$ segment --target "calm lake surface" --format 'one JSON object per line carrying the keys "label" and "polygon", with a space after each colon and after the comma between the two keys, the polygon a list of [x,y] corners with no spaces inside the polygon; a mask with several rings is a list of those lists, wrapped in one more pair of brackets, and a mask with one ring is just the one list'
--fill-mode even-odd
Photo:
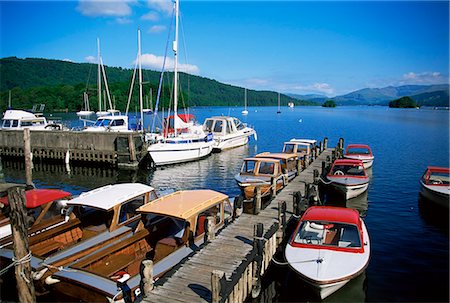
{"label": "calm lake surface", "polygon": [[[328,137],[329,147],[334,147],[341,136],[345,143],[362,143],[370,145],[375,156],[375,161],[371,173],[371,181],[367,196],[347,202],[347,207],[354,207],[362,212],[371,240],[372,250],[370,263],[364,274],[327,299],[327,301],[370,302],[402,301],[407,302],[449,301],[449,222],[448,209],[437,209],[419,200],[419,179],[428,165],[449,167],[449,112],[445,110],[417,109],[390,109],[386,107],[340,107],[332,109],[309,107],[282,108],[282,114],[276,114],[277,107],[266,107],[250,108],[248,116],[241,116],[241,108],[196,108],[191,111],[199,121],[214,115],[232,115],[255,127],[258,135],[258,141],[252,140],[247,146],[215,154],[200,161],[171,166],[157,170],[121,171],[112,169],[71,167],[71,172],[67,173],[64,165],[35,165],[33,180],[38,188],[61,188],[76,194],[107,184],[123,182],[142,182],[162,190],[175,190],[208,188],[220,191],[233,197],[240,193],[233,176],[239,171],[243,158],[264,151],[276,152],[281,150],[284,141],[294,138],[313,138],[319,140]],[[271,266],[264,284],[263,296],[279,302],[290,301],[314,301],[304,283],[286,266]],[[4,161],[3,167],[6,182],[25,182],[23,166]],[[68,123],[77,124],[76,115],[63,116]]]}

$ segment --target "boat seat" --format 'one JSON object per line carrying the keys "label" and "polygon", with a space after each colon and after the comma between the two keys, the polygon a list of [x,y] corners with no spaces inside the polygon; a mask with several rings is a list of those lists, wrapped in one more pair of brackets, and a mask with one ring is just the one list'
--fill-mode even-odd
{"label": "boat seat", "polygon": [[360,241],[359,234],[355,226],[349,226],[344,228],[343,228],[341,232],[341,236],[339,240],[338,245],[340,247],[359,247],[361,246]]}
{"label": "boat seat", "polygon": [[173,237],[169,237],[159,240],[156,244],[155,249],[154,262],[157,262],[170,254],[177,249],[178,245],[177,240]]}
{"label": "boat seat", "polygon": [[314,223],[307,222],[301,236],[301,243],[310,244],[321,244],[323,239],[323,234],[324,232],[323,225],[321,229],[320,226],[322,225],[318,225]]}
{"label": "boat seat", "polygon": [[33,255],[38,256],[43,256],[58,251],[59,249],[62,245],[62,243],[53,240],[50,240],[42,242],[36,244],[32,246],[31,247],[30,249]]}

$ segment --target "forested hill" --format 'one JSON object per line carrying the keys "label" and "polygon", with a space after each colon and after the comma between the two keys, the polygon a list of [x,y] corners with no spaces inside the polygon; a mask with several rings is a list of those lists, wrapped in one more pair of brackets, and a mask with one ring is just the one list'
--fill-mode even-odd
{"label": "forested hill", "polygon": [[[0,87],[1,111],[7,107],[10,90],[12,107],[30,109],[35,104],[44,103],[49,111],[65,109],[76,111],[81,109],[84,91],[88,92],[92,110],[98,110],[97,87],[97,64],[77,63],[55,60],[33,58],[21,59],[14,57],[0,59]],[[182,95],[180,99],[187,106],[233,106],[242,107],[244,102],[244,88],[225,84],[206,78],[180,73],[180,78]],[[114,67],[105,67],[111,96],[115,101],[116,108],[124,111],[126,106],[133,70]],[[247,90],[248,106],[277,106],[277,92]],[[147,98],[151,88],[153,92],[153,103],[156,98],[156,93],[161,72],[149,70],[143,70],[144,91]],[[166,107],[170,102],[172,77],[171,73],[165,73],[161,103]],[[297,100],[285,95],[281,95],[281,102],[283,106],[292,101],[297,105],[311,105],[311,102]],[[137,107],[137,98],[138,90],[136,86],[133,96],[132,111]]]}

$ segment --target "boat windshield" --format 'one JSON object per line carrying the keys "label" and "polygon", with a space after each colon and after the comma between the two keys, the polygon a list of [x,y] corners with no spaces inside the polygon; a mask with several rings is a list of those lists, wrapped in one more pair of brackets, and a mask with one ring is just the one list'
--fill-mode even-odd
{"label": "boat windshield", "polygon": [[95,126],[99,127],[103,126],[105,127],[109,126],[109,125],[111,121],[110,119],[98,119],[95,124]]}
{"label": "boat windshield", "polygon": [[347,154],[351,155],[355,154],[356,155],[370,155],[370,151],[366,148],[350,148],[347,150]]}
{"label": "boat windshield", "polygon": [[234,122],[237,130],[241,130],[245,128],[245,126],[241,121],[236,118],[234,118]]}
{"label": "boat windshield", "polygon": [[300,226],[293,240],[294,243],[301,244],[321,245],[333,247],[352,248],[361,248],[361,238],[357,226],[352,224],[329,222],[307,221],[303,221]]}
{"label": "boat windshield", "polygon": [[439,185],[447,185],[447,187],[450,183],[450,177],[447,173],[441,172],[431,172],[427,180],[426,179],[426,184]]}
{"label": "boat windshield", "polygon": [[283,151],[281,152],[286,153],[294,153],[295,149],[295,144],[285,144],[283,148]]}
{"label": "boat windshield", "polygon": [[361,176],[365,176],[364,167],[362,166],[339,165],[335,165],[332,170],[332,174],[335,175],[342,175]]}
{"label": "boat windshield", "polygon": [[259,174],[268,174],[272,175],[274,174],[274,170],[275,164],[272,162],[260,162],[259,169]]}
{"label": "boat windshield", "polygon": [[257,161],[251,160],[247,160],[249,161],[244,161],[241,171],[242,172],[244,173],[248,173],[253,174],[255,170],[256,162]]}

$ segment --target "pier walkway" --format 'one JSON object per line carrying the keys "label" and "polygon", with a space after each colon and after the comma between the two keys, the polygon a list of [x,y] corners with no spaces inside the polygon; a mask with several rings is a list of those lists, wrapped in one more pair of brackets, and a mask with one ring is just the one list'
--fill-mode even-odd
{"label": "pier walkway", "polygon": [[[208,244],[176,268],[162,285],[155,284],[155,288],[142,299],[143,303],[186,302],[243,302],[257,283],[255,272],[259,267],[261,276],[269,264],[272,257],[280,243],[279,204],[285,202],[286,208],[285,220],[289,221],[293,214],[293,194],[298,191],[305,195],[305,182],[312,183],[314,169],[321,171],[322,161],[326,161],[327,156],[331,157],[333,149],[325,149],[316,159],[282,190],[276,196],[258,215],[243,214],[223,230]],[[259,265],[255,260],[254,252],[255,226],[261,222],[264,226],[263,236],[264,249]],[[216,289],[211,285],[219,285]]]}

